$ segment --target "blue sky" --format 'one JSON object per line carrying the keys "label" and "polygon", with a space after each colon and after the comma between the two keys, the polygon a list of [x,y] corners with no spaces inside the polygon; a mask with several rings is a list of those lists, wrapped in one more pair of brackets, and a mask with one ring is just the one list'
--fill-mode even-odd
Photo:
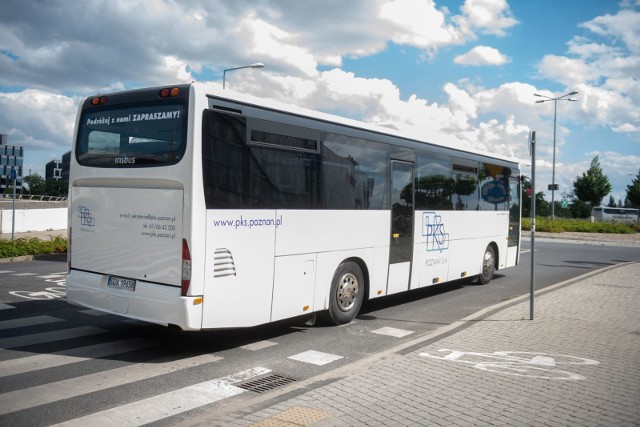
{"label": "blue sky", "polygon": [[541,189],[552,181],[553,103],[535,104],[534,92],[556,97],[576,89],[578,102],[558,102],[556,181],[562,195],[571,192],[573,180],[587,169],[595,154],[614,187],[612,194],[618,201],[640,166],[640,0],[464,0],[450,1],[424,0],[267,0],[259,2],[218,0],[185,2],[132,0],[62,0],[45,2],[6,0],[0,4],[0,132],[9,135],[9,143],[25,145],[25,168],[44,175],[44,164],[70,150],[76,109],[83,96],[127,88],[197,80],[220,87],[223,69],[262,61],[266,68],[239,70],[227,75],[228,89],[398,128],[407,134],[521,158],[525,174],[530,174],[527,143],[529,129],[538,134],[537,174]]}

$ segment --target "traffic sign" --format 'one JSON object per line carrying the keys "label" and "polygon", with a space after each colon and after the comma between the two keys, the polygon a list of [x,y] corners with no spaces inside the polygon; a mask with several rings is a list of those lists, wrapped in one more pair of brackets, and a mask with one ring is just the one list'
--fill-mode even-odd
{"label": "traffic sign", "polygon": [[10,179],[15,181],[17,179],[17,175],[16,171],[14,167],[12,167],[10,171]]}

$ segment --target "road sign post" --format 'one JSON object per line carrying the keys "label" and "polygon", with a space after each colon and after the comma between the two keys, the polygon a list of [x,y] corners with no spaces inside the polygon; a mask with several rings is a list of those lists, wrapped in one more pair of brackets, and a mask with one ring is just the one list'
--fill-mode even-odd
{"label": "road sign post", "polygon": [[529,134],[529,142],[531,157],[531,188],[532,192],[531,205],[531,263],[530,286],[530,320],[534,320],[535,287],[535,238],[536,216],[535,167],[535,138],[536,132],[532,130]]}

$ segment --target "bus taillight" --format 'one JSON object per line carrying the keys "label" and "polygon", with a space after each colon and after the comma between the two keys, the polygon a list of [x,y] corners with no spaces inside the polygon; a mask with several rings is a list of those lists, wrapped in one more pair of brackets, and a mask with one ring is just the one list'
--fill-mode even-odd
{"label": "bus taillight", "polygon": [[172,88],[165,88],[160,91],[160,96],[161,98],[174,97],[180,94],[180,90],[177,86]]}
{"label": "bus taillight", "polygon": [[91,99],[91,104],[94,106],[107,104],[107,97],[105,96],[97,96]]}
{"label": "bus taillight", "polygon": [[190,285],[191,275],[191,259],[189,247],[186,239],[183,239],[182,248],[182,269],[181,292],[181,296],[186,296]]}

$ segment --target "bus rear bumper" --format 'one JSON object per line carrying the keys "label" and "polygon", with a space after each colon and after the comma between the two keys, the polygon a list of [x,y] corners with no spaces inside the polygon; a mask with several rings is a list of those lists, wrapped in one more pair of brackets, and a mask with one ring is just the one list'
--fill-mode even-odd
{"label": "bus rear bumper", "polygon": [[67,299],[69,303],[125,317],[167,326],[175,325],[184,330],[200,330],[202,326],[202,303],[196,303],[196,297],[185,297],[180,295],[180,288],[141,281],[136,281],[135,290],[114,289],[107,287],[108,275],[85,272],[72,269],[67,277],[66,287]]}

